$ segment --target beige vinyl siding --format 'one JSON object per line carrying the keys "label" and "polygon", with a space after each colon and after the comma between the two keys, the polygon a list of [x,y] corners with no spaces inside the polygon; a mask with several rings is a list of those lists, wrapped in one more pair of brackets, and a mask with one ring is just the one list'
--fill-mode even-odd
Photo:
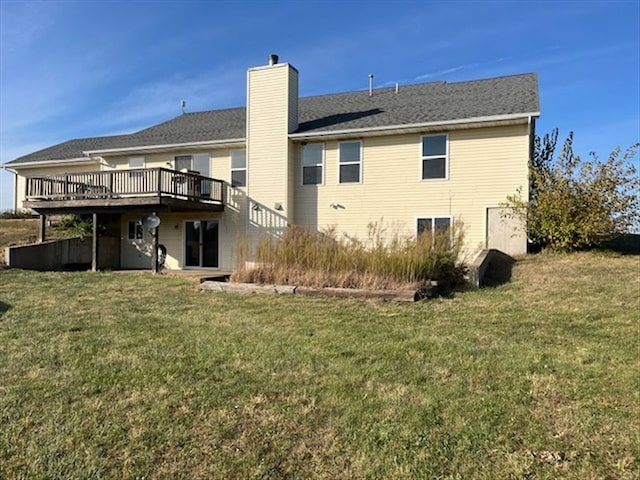
{"label": "beige vinyl siding", "polygon": [[[208,212],[204,211],[172,213],[163,212],[157,213],[161,220],[161,224],[159,228],[159,243],[165,246],[167,250],[166,266],[170,269],[185,269],[184,263],[185,239],[185,220],[217,220],[219,224],[219,271],[231,271],[236,268],[237,242],[244,240],[248,221],[247,215],[246,196],[240,189],[233,189],[229,187],[225,193],[228,202],[225,206],[225,212]],[[141,253],[128,239],[128,221],[140,219],[141,214],[123,215],[121,221],[121,254],[122,268],[138,268],[137,264],[141,261],[150,268],[151,257],[139,260]]]}
{"label": "beige vinyl siding", "polygon": [[[286,226],[290,213],[290,162],[288,130],[298,124],[292,117],[298,97],[292,98],[297,92],[297,71],[287,64],[277,64],[273,66],[248,70],[247,90],[247,165],[248,169],[247,194],[256,202],[263,212],[267,210],[271,212],[269,221],[276,223],[271,225],[261,225],[262,217],[253,218],[257,214],[252,214],[252,223],[259,227],[279,229]],[[283,210],[275,211],[276,204],[282,205]]]}
{"label": "beige vinyl siding", "polygon": [[[488,207],[496,207],[519,188],[527,186],[527,163],[529,151],[528,125],[517,125],[505,127],[482,128],[447,132],[449,140],[448,179],[421,180],[421,134],[415,134],[362,138],[362,184],[338,184],[338,141],[325,141],[325,185],[314,186],[297,184],[295,223],[321,229],[335,225],[339,234],[364,240],[368,233],[368,225],[372,222],[380,223],[389,235],[396,232],[415,235],[417,218],[447,216],[464,223],[467,251],[471,253],[485,247],[486,235],[486,212]],[[300,179],[300,162],[297,161],[296,177]]]}
{"label": "beige vinyl siding", "polygon": [[[159,168],[172,169],[173,162],[175,157],[181,155],[192,155],[198,153],[208,154],[210,158],[210,177],[230,182],[230,173],[229,160],[231,150],[241,149],[243,147],[233,148],[229,148],[225,147],[216,149],[178,150],[168,152],[149,154],[144,155],[145,161],[145,168]],[[129,156],[105,157],[105,162],[109,164],[108,166],[103,166],[102,170],[118,169],[128,169],[128,162]]]}

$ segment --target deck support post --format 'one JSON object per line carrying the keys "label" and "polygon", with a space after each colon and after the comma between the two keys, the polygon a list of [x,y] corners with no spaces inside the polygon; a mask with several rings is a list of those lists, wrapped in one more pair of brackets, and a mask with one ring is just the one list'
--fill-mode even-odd
{"label": "deck support post", "polygon": [[[151,229],[152,241],[152,270],[153,274],[157,274],[159,269],[158,262],[158,256],[159,240],[158,227],[156,227]],[[153,216],[157,216],[157,212],[153,212]]]}
{"label": "deck support post", "polygon": [[93,213],[92,220],[92,263],[91,270],[95,272],[98,270],[98,217],[97,213]]}
{"label": "deck support post", "polygon": [[39,218],[39,242],[41,243],[45,241],[46,239],[46,215],[40,213]]}

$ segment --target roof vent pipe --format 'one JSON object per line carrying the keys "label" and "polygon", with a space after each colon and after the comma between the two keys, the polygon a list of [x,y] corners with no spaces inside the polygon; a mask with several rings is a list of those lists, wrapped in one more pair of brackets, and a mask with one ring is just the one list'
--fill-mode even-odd
{"label": "roof vent pipe", "polygon": [[373,80],[374,76],[373,74],[369,74],[369,96],[371,97],[373,93]]}
{"label": "roof vent pipe", "polygon": [[278,55],[274,54],[270,54],[268,58],[269,64],[269,66],[272,66],[278,63],[279,58]]}

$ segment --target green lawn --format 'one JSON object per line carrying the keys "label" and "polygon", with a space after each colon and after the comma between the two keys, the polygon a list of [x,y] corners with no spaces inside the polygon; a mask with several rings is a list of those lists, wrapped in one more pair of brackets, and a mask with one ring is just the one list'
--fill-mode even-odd
{"label": "green lawn", "polygon": [[301,297],[200,293],[192,279],[113,273],[42,273],[0,270],[0,478],[183,478],[187,479],[268,478],[412,478],[491,479],[510,478],[631,479],[640,476],[640,350],[640,257],[593,254],[531,256],[516,265],[513,283],[498,288],[456,294],[454,298],[411,304]]}

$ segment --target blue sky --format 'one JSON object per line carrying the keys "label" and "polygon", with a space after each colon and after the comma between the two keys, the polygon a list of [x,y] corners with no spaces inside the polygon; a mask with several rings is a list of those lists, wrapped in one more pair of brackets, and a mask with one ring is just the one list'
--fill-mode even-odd
{"label": "blue sky", "polygon": [[[368,74],[373,72],[375,87],[443,80],[450,82],[529,72],[539,73],[542,116],[537,124],[539,135],[557,126],[563,139],[571,129],[576,133],[576,150],[583,155],[595,150],[603,158],[617,145],[626,147],[640,140],[640,1],[444,1],[303,1],[281,2],[257,1],[22,1],[0,0],[0,163],[69,139],[131,132],[180,115],[180,100],[186,99],[188,112],[244,105],[246,68],[266,64],[270,52],[299,69],[301,96],[368,88]],[[0,211],[12,208],[12,175],[0,170]]]}

